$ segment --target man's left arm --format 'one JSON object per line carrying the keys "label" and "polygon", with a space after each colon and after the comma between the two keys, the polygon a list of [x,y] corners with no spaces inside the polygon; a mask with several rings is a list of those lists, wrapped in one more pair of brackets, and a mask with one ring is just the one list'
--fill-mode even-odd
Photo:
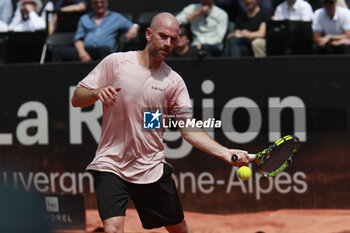
{"label": "man's left arm", "polygon": [[330,44],[336,46],[344,44],[349,44],[350,36],[350,31],[346,31],[342,34],[334,35],[330,35],[331,39],[330,40]]}
{"label": "man's left arm", "polygon": [[[206,153],[216,157],[220,158],[234,166],[241,166],[246,165],[250,162],[247,151],[240,150],[236,149],[229,149],[225,147],[210,137],[203,129],[195,127],[194,128],[190,128],[180,128],[180,131],[183,138],[193,146],[198,149]],[[240,159],[234,163],[230,160],[233,154],[237,154],[240,155]],[[185,119],[176,119],[179,120],[187,120]]]}
{"label": "man's left arm", "polygon": [[138,24],[133,24],[129,29],[125,35],[125,38],[129,41],[137,38],[138,33],[139,29],[140,28]]}
{"label": "man's left arm", "polygon": [[244,30],[243,29],[241,33],[242,37],[244,37],[249,39],[264,38],[265,38],[266,32],[266,22],[261,22],[259,27],[258,30],[254,31]]}

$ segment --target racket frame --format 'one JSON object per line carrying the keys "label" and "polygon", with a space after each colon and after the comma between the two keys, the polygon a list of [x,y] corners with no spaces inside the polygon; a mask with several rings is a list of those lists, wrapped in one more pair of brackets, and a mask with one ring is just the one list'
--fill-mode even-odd
{"label": "racket frame", "polygon": [[[274,143],[264,150],[256,154],[248,154],[249,158],[255,162],[258,168],[260,174],[265,177],[272,177],[277,175],[286,169],[288,166],[292,161],[294,154],[298,152],[300,148],[300,140],[298,137],[291,135],[287,135],[283,137],[274,142]],[[262,166],[263,165],[265,160],[270,154],[273,150],[280,146],[284,143],[291,140],[295,140],[295,145],[291,154],[285,162],[277,169],[272,172],[269,172],[263,171]],[[232,156],[231,161],[234,162],[238,161],[239,157],[239,155],[235,154],[233,155]]]}

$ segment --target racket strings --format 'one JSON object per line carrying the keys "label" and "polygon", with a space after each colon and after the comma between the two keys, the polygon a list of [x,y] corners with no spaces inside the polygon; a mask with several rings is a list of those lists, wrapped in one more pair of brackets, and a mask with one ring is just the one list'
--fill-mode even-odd
{"label": "racket strings", "polygon": [[267,153],[261,166],[261,169],[266,172],[270,173],[276,170],[282,166],[293,154],[295,150],[296,146],[296,142],[293,140],[289,140],[279,145],[279,146],[275,145],[270,148]]}

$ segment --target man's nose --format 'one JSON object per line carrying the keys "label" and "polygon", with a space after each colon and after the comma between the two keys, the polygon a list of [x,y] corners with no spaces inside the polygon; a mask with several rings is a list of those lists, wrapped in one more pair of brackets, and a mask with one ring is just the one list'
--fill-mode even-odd
{"label": "man's nose", "polygon": [[171,38],[167,38],[165,41],[165,45],[168,46],[172,45],[171,44]]}

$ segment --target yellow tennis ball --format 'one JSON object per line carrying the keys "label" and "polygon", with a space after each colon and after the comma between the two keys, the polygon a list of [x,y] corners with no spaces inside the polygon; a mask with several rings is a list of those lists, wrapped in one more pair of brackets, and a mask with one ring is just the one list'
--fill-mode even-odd
{"label": "yellow tennis ball", "polygon": [[250,178],[252,173],[250,168],[246,166],[241,166],[238,170],[237,172],[238,176],[240,179],[245,181],[249,179]]}

